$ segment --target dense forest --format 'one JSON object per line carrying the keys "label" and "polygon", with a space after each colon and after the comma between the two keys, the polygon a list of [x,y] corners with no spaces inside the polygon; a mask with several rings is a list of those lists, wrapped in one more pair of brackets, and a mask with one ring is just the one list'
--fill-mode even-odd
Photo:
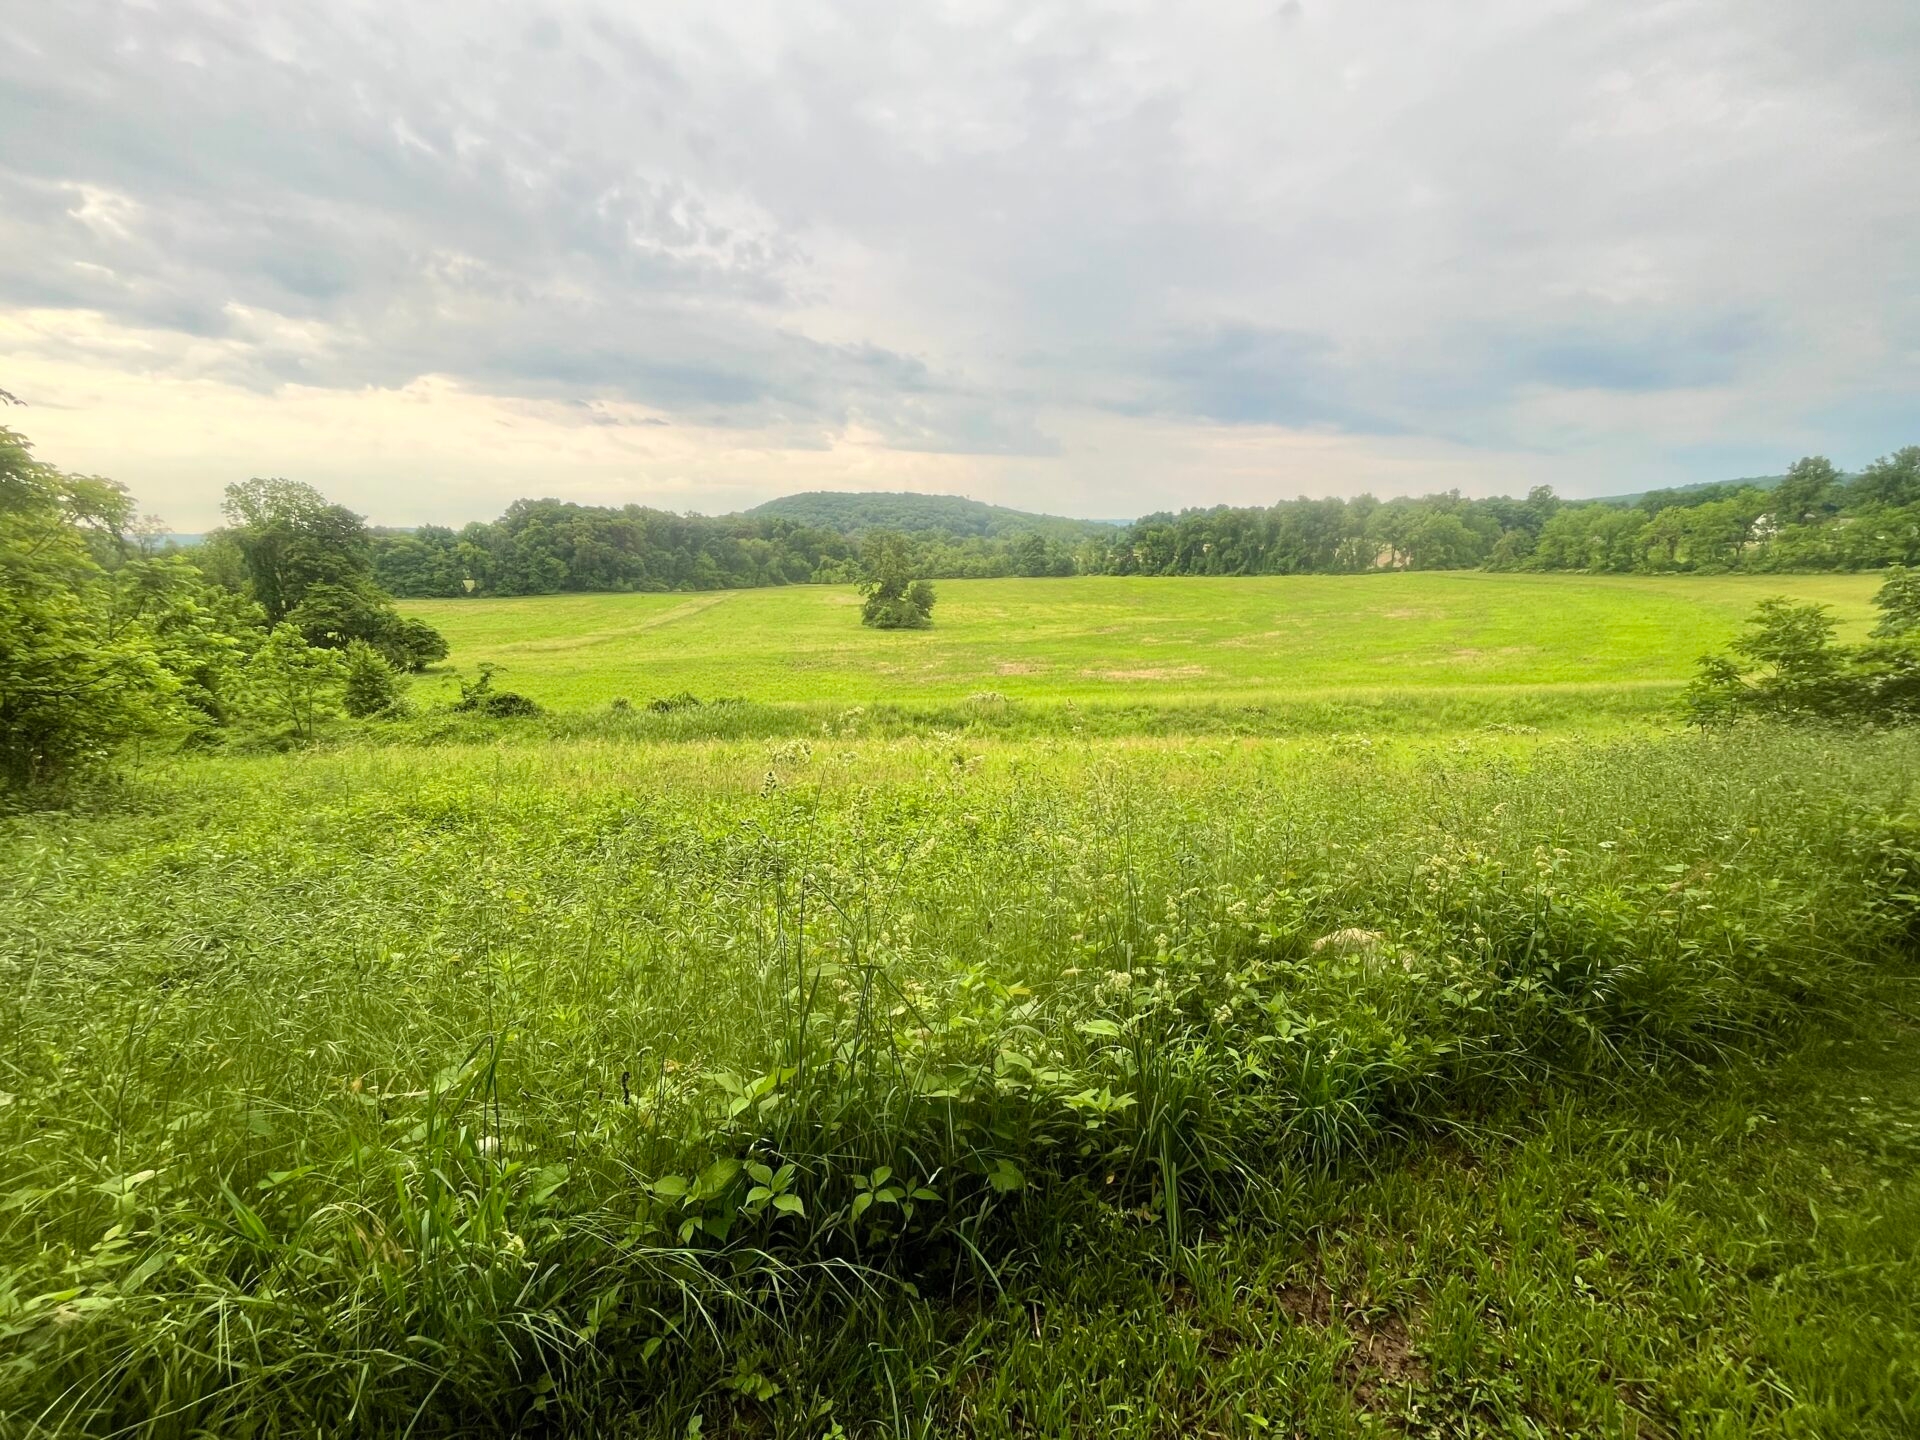
{"label": "dense forest", "polygon": [[1848,476],[1820,456],[1803,459],[1772,485],[1741,482],[1651,492],[1626,500],[1563,501],[1542,486],[1523,498],[1468,499],[1455,492],[1413,498],[1296,499],[1265,507],[1217,507],[1151,515],[1125,525],[1033,515],[947,496],[814,493],[791,496],[731,517],[683,515],[632,505],[616,509],[545,500],[519,500],[496,522],[373,533],[374,566],[380,585],[398,596],[521,595],[576,591],[700,590],[805,583],[846,583],[859,578],[862,535],[886,530],[906,535],[914,573],[931,578],[1039,577],[1081,574],[1224,575],[1357,572],[1383,568],[1545,570],[1639,573],[1867,569],[1920,562],[1920,446],[1909,446]]}

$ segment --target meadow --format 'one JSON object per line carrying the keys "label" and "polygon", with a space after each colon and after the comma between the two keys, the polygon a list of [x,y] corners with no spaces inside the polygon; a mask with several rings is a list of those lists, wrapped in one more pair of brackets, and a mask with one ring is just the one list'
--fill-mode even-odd
{"label": "meadow", "polygon": [[[940,581],[935,629],[926,633],[864,630],[851,587],[792,587],[685,594],[583,595],[401,603],[448,636],[456,667],[498,664],[503,685],[559,709],[586,709],[680,693],[768,702],[928,705],[992,691],[1019,701],[1181,708],[1200,705],[1527,691],[1568,697],[1648,692],[1635,705],[1665,703],[1706,651],[1723,646],[1764,596],[1783,594],[1830,605],[1849,633],[1865,630],[1877,581],[1872,575],[1665,577],[1514,575],[1459,572],[1229,579],[1084,577],[1069,580]],[[451,695],[451,679],[421,685],[422,699]]]}
{"label": "meadow", "polygon": [[[0,1423],[5,1434],[1138,1435],[1911,1435],[1920,1413],[1920,1093],[1911,992],[1920,915],[1920,737],[1751,727],[1725,736],[1682,732],[1663,708],[1591,699],[1671,690],[1762,593],[1819,594],[1859,627],[1873,584],[1847,576],[1762,583],[1390,576],[1318,581],[1040,581],[944,585],[934,632],[869,635],[833,590],[426,604],[462,671],[489,657],[556,717],[370,724],[287,753],[148,753],[98,795],[0,817]],[[1281,738],[1153,730],[1154,713],[1267,703]],[[1288,695],[1372,689],[1381,666],[1426,676],[1303,727]],[[685,689],[747,697],[724,724],[646,712],[644,697]],[[1490,724],[1492,696],[1565,687],[1553,728]],[[1135,708],[1114,735],[1082,721],[1099,706]]]}

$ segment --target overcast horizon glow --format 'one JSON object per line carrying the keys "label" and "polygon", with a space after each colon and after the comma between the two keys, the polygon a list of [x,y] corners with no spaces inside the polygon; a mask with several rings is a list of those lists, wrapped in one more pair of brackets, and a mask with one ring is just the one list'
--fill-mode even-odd
{"label": "overcast horizon glow", "polygon": [[256,473],[302,478],[382,524],[464,523],[528,495],[725,513],[798,489],[928,490],[1095,518],[1330,493],[1617,493],[1772,471],[1815,451],[1850,469],[1920,436],[1920,6],[1909,0],[1683,0],[1605,4],[1571,0],[1295,0],[1210,4],[505,4],[410,0],[309,7],[71,0],[11,14],[0,56],[0,384],[30,403],[0,415],[55,465],[115,476],[179,531],[215,524],[221,486]]}

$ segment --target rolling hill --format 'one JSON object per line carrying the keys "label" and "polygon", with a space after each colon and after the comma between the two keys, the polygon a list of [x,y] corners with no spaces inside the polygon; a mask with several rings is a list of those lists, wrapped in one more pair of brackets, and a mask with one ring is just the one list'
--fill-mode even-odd
{"label": "rolling hill", "polygon": [[1121,527],[1120,523],[1078,519],[1031,513],[956,496],[903,492],[811,491],[780,497],[741,513],[756,519],[783,518],[812,527],[850,534],[872,529],[893,529],[908,532],[938,531],[957,536],[993,537],[1016,531],[1028,531],[1056,537],[1075,539],[1108,536]]}

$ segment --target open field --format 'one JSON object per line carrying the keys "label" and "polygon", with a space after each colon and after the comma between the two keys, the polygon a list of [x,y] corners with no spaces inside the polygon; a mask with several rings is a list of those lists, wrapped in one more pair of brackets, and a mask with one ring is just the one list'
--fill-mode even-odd
{"label": "open field", "polygon": [[714,743],[559,742],[505,726],[492,743],[156,761],[98,808],[8,818],[0,845],[0,1411],[8,1434],[403,1433],[1054,1435],[1473,1433],[1907,1435],[1917,1366],[1911,1067],[1857,1082],[1830,1064],[1792,1094],[1707,1092],[1694,1108],[1652,1103],[1882,1006],[1913,962],[1917,741],[1772,734],[1599,743],[1499,736],[1381,749],[1331,742],[916,738]]}
{"label": "open field", "polygon": [[[1726,644],[1760,598],[1777,593],[1828,604],[1853,633],[1864,628],[1877,578],[1867,575],[1748,577],[1590,577],[1449,572],[1227,579],[1080,579],[943,582],[931,632],[878,632],[858,624],[858,598],[849,587],[806,587],[685,594],[590,595],[402,603],[448,636],[454,666],[469,672],[482,660],[504,666],[501,684],[553,707],[587,709],[681,692],[761,701],[917,705],[948,703],[989,690],[1020,700],[1173,707],[1412,693],[1422,696],[1556,689],[1568,696],[1646,689],[1633,706],[1657,708],[1690,673],[1699,655]],[[422,700],[451,694],[453,681],[439,676],[417,686]]]}
{"label": "open field", "polygon": [[[154,749],[66,808],[0,813],[0,1436],[390,1435],[1088,1437],[1483,1435],[1908,1437],[1920,1416],[1920,1071],[1912,1065],[1920,894],[1920,737],[1759,726],[1706,735],[1671,724],[1674,690],[1766,593],[1822,599],[1860,632],[1875,579],[1602,580],[1452,574],[1260,581],[1031,581],[948,585],[931,633],[863,631],[847,592],[823,589],[412,605],[448,630],[460,672],[487,658],[555,713],[509,720],[433,709],[449,673],[416,684],[414,718],[336,725],[312,748]],[[653,712],[644,701],[680,690],[749,700]]]}

